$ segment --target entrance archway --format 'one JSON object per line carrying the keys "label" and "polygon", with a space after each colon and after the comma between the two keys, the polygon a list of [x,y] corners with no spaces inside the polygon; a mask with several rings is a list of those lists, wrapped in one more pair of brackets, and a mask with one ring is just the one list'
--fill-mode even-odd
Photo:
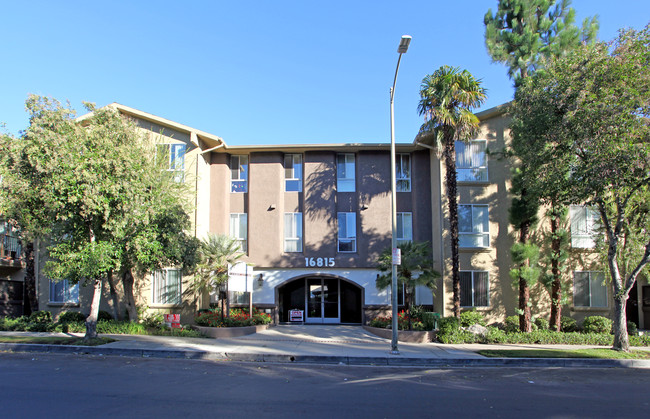
{"label": "entrance archway", "polygon": [[330,324],[360,324],[362,320],[362,288],[357,285],[339,277],[321,275],[301,277],[284,284],[278,288],[278,295],[279,317],[280,322],[289,322],[288,312],[293,309],[303,310],[305,323]]}

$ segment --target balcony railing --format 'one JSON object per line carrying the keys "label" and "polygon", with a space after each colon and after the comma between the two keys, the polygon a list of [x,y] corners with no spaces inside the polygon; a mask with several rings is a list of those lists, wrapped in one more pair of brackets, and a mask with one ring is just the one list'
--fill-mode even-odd
{"label": "balcony railing", "polygon": [[20,239],[16,236],[5,234],[0,234],[0,259],[5,262],[16,262],[20,263],[21,259],[21,254],[22,248],[21,244]]}

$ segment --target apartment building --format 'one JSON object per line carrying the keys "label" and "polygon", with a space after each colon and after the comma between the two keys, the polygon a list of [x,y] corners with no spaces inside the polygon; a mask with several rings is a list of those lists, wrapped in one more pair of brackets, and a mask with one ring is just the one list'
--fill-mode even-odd
{"label": "apartment building", "polygon": [[[252,304],[272,314],[277,322],[289,321],[289,310],[303,310],[305,323],[360,324],[390,309],[390,291],[376,289],[377,257],[391,242],[390,169],[390,144],[349,144],[228,146],[221,138],[123,105],[108,105],[135,119],[143,132],[156,137],[170,155],[170,169],[178,173],[179,180],[190,183],[195,192],[192,233],[201,239],[209,233],[227,234],[237,239],[254,274]],[[468,143],[456,143],[458,186],[461,285],[461,307],[480,310],[489,322],[500,321],[516,312],[518,293],[510,277],[510,248],[516,237],[508,222],[510,171],[509,162],[499,156],[508,141],[509,120],[503,105],[477,114],[481,122],[479,136]],[[445,186],[445,164],[426,137],[397,146],[397,241],[430,241],[434,266],[442,274],[434,294],[426,288],[416,289],[416,304],[425,305],[445,316],[452,313],[451,260]],[[571,207],[572,259],[566,278],[571,292],[562,313],[580,319],[588,315],[610,315],[613,310],[611,287],[604,282],[603,272],[592,250],[597,218],[588,207]],[[197,307],[181,297],[190,280],[173,267],[139,278],[138,301],[152,310],[181,313],[183,322],[191,322]],[[39,307],[56,313],[65,309],[88,311],[92,290],[48,280],[40,271],[45,255],[40,251],[37,261]],[[650,327],[650,286],[646,277],[640,278],[628,301],[628,318],[643,328]],[[532,289],[533,315],[548,316],[550,298],[539,284]],[[249,293],[230,292],[231,304],[248,305]],[[106,290],[101,309],[114,312]]]}

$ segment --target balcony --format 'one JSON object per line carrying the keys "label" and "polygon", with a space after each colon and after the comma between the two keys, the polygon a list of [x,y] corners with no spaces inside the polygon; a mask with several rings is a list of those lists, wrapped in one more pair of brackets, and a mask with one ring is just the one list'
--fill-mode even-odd
{"label": "balcony", "polygon": [[22,256],[22,248],[20,240],[17,236],[6,234],[0,234],[0,267],[8,267],[23,268],[24,266]]}

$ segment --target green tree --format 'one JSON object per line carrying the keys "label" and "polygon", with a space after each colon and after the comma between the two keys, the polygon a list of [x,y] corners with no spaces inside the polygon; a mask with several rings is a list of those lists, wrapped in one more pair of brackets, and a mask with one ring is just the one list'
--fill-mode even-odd
{"label": "green tree", "polygon": [[[571,0],[499,0],[497,12],[493,14],[491,8],[484,17],[486,46],[493,61],[503,63],[508,67],[508,74],[517,86],[537,69],[542,67],[543,58],[562,56],[583,43],[590,43],[595,41],[599,25],[596,17],[584,19],[582,28],[575,27],[575,12],[570,6]],[[539,197],[533,195],[522,185],[529,182],[525,179],[529,174],[524,164],[514,170],[512,192],[514,196],[510,212],[510,222],[519,233],[519,244],[527,245],[530,233],[537,221],[537,213],[539,209]],[[530,331],[532,326],[529,299],[530,294],[528,282],[522,277],[519,281],[519,297],[520,327],[522,331]],[[518,149],[526,146],[526,138],[519,138],[519,143],[515,144],[514,138],[510,154],[522,161]],[[559,319],[561,307],[559,304],[552,304],[552,318]],[[557,230],[559,221],[556,217],[551,217],[552,229]],[[560,275],[554,279],[559,288]],[[550,205],[562,205],[553,200]],[[515,270],[522,270],[522,266],[515,266]],[[527,265],[530,261],[521,261]]]}
{"label": "green tree", "polygon": [[[527,139],[526,146],[521,148],[521,157],[531,175],[527,187],[539,191],[539,196],[546,197],[548,191],[561,202],[592,205],[599,213],[605,244],[606,262],[614,294],[614,349],[629,351],[629,341],[626,328],[625,307],[629,293],[639,274],[650,261],[650,232],[646,225],[638,226],[636,215],[643,213],[637,205],[647,197],[650,186],[650,76],[650,25],[640,31],[622,31],[617,39],[611,44],[584,45],[563,57],[550,59],[544,63],[545,70],[524,81],[517,90],[513,110],[513,135]],[[622,245],[635,251],[631,252],[624,275],[620,259]]]}
{"label": "green tree", "polygon": [[[225,235],[219,235],[209,234],[200,244],[198,251],[198,260],[191,285],[185,293],[196,301],[205,297],[211,293],[219,290],[228,281],[228,271],[229,265],[234,265],[244,256],[236,239]],[[224,296],[221,300],[222,318],[225,310]]]}
{"label": "green tree", "polygon": [[549,324],[551,330],[561,331],[561,307],[568,302],[568,283],[563,280],[565,272],[568,268],[566,262],[569,257],[570,239],[568,225],[568,208],[552,203],[546,213],[546,217],[550,219],[549,228],[538,231],[542,243],[540,259],[541,276],[540,281],[548,293],[551,300],[551,312]]}
{"label": "green tree", "polygon": [[425,122],[421,127],[418,136],[423,141],[433,143],[437,149],[441,151],[445,161],[446,173],[446,191],[448,203],[451,244],[452,266],[453,297],[454,315],[460,318],[460,283],[459,266],[458,205],[455,141],[468,141],[477,135],[479,122],[478,118],[472,113],[471,109],[480,106],[486,98],[486,91],[481,85],[481,81],[476,79],[466,70],[461,71],[457,68],[442,66],[432,74],[425,77],[422,82],[420,90],[420,101],[418,107],[419,114],[425,116]]}
{"label": "green tree", "polygon": [[74,111],[49,98],[30,96],[26,103],[30,118],[30,125],[20,139],[10,139],[2,143],[2,170],[8,181],[1,188],[3,211],[12,215],[23,228],[38,237],[47,238],[49,258],[44,271],[51,278],[67,279],[71,283],[81,283],[92,286],[94,290],[90,313],[86,322],[86,338],[96,337],[96,325],[103,283],[108,275],[121,270],[125,252],[131,252],[134,246],[157,247],[148,236],[138,236],[137,240],[128,240],[128,231],[134,225],[152,220],[164,210],[151,208],[156,201],[151,198],[158,193],[153,177],[167,176],[156,163],[154,146],[142,136],[133,124],[111,109],[96,109],[87,103],[90,114],[81,120],[76,120]]}
{"label": "green tree", "polygon": [[505,64],[508,68],[509,77],[517,83],[538,68],[542,57],[559,56],[577,47],[583,42],[594,42],[599,26],[597,17],[584,19],[581,29],[575,26],[575,11],[570,6],[571,0],[503,0],[499,0],[495,15],[490,8],[484,17],[486,46],[493,61]]}
{"label": "green tree", "polygon": [[[436,287],[435,280],[441,276],[433,267],[430,242],[407,242],[397,246],[401,251],[401,264],[397,266],[397,275],[398,289],[404,289],[405,298],[404,303],[408,318],[408,328],[412,331],[411,312],[411,308],[415,292],[415,287],[419,285],[425,286],[434,292]],[[379,257],[378,264],[379,271],[383,273],[376,278],[376,287],[381,290],[386,289],[391,287],[392,279],[392,253],[391,249],[385,249]]]}

